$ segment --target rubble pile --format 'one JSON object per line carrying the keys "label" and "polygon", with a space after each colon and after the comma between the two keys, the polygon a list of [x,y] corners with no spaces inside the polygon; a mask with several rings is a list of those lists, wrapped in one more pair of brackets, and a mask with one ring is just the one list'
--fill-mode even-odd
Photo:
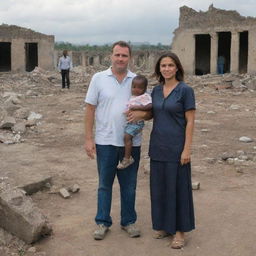
{"label": "rubble pile", "polygon": [[211,74],[200,76],[187,76],[185,80],[190,85],[195,88],[198,88],[211,87],[217,90],[222,89],[233,89],[241,91],[249,90],[250,91],[256,91],[256,75],[242,74],[235,74],[227,73],[223,75],[211,75]]}

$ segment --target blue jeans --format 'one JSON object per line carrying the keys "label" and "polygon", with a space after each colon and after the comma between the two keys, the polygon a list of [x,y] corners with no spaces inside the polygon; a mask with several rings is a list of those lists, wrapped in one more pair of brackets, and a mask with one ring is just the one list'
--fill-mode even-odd
{"label": "blue jeans", "polygon": [[112,219],[110,215],[112,198],[112,186],[116,175],[120,186],[121,206],[121,221],[120,223],[123,227],[136,222],[137,218],[135,207],[136,188],[137,180],[137,173],[139,165],[140,157],[140,147],[133,147],[132,152],[132,157],[134,158],[135,162],[124,170],[118,170],[117,167],[119,161],[123,159],[124,155],[124,147],[118,147],[110,145],[96,145],[97,158],[98,172],[99,177],[98,196],[98,205],[97,214],[95,220],[97,224],[103,224],[108,227],[112,225]]}

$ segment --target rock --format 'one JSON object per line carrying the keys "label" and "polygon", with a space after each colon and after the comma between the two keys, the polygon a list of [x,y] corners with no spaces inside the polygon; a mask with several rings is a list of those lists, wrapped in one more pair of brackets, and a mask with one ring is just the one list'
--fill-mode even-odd
{"label": "rock", "polygon": [[20,188],[26,192],[26,194],[30,195],[46,188],[46,184],[51,184],[52,182],[52,178],[53,177],[49,176],[44,177],[46,176],[38,175],[34,175],[32,179],[31,177],[29,184],[27,181],[26,183],[19,186]]}
{"label": "rock", "polygon": [[245,161],[249,160],[249,157],[246,155],[239,155],[238,158],[240,160],[244,160]]}
{"label": "rock", "polygon": [[42,118],[42,115],[40,114],[38,114],[34,112],[30,112],[30,115],[28,116],[28,120],[37,120]]}
{"label": "rock", "polygon": [[9,129],[13,127],[15,123],[16,123],[15,118],[11,117],[12,116],[7,116],[7,118],[6,116],[2,122],[1,121],[0,128],[3,129]]}
{"label": "rock", "polygon": [[21,108],[17,110],[14,112],[14,114],[15,118],[20,119],[27,119],[30,113],[30,110],[27,108]]}
{"label": "rock", "polygon": [[69,188],[69,191],[73,193],[76,193],[80,191],[80,188],[78,184],[74,184],[73,186]]}
{"label": "rock", "polygon": [[26,132],[26,128],[25,123],[21,122],[19,123],[17,123],[12,127],[12,131],[16,133],[24,134]]}
{"label": "rock", "polygon": [[5,107],[3,108],[7,111],[8,115],[12,116],[15,111],[20,108],[20,106],[16,105],[11,102],[6,102],[8,103],[5,103],[3,107]]}
{"label": "rock", "polygon": [[192,190],[199,190],[200,188],[200,182],[192,182]]}
{"label": "rock", "polygon": [[233,104],[229,107],[231,108],[229,109],[236,110],[240,109],[240,106]]}
{"label": "rock", "polygon": [[253,142],[253,139],[250,138],[245,136],[243,136],[239,138],[239,141],[247,143]]}
{"label": "rock", "polygon": [[217,159],[215,158],[206,158],[204,159],[207,163],[212,164],[216,163]]}
{"label": "rock", "polygon": [[36,253],[36,248],[35,247],[31,247],[26,251],[29,253]]}
{"label": "rock", "polygon": [[235,88],[240,88],[242,85],[241,81],[239,80],[241,79],[234,79],[236,80],[232,81],[232,86]]}
{"label": "rock", "polygon": [[226,152],[224,152],[221,157],[221,159],[225,161],[230,158],[234,158],[236,156],[234,154]]}
{"label": "rock", "polygon": [[34,204],[31,198],[25,196],[23,191],[19,189],[8,189],[0,192],[0,226],[7,231],[21,239],[27,243],[30,244],[39,240],[42,236],[49,235],[52,230],[48,223],[46,218],[41,212]]}
{"label": "rock", "polygon": [[37,124],[37,123],[36,119],[31,119],[33,120],[26,120],[25,125],[26,127],[30,127],[38,125]]}
{"label": "rock", "polygon": [[18,134],[15,135],[6,133],[0,133],[0,142],[6,144],[12,144],[19,143],[21,140],[21,136]]}
{"label": "rock", "polygon": [[21,104],[21,102],[16,95],[13,95],[9,97],[5,102],[5,103],[9,103],[10,102],[16,105]]}
{"label": "rock", "polygon": [[207,129],[201,129],[201,132],[206,133],[210,131]]}
{"label": "rock", "polygon": [[60,195],[64,198],[66,199],[70,197],[70,194],[66,188],[61,188],[59,191]]}
{"label": "rock", "polygon": [[232,163],[233,165],[235,161],[234,158],[228,158],[227,161],[227,163],[231,165]]}

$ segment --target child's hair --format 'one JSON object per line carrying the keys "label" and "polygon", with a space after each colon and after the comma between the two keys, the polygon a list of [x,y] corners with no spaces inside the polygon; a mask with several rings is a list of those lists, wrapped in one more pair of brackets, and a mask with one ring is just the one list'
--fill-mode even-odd
{"label": "child's hair", "polygon": [[145,91],[146,91],[148,83],[148,81],[146,77],[142,75],[138,75],[134,77],[133,80],[133,81],[138,80],[136,81],[141,81],[141,84],[144,85]]}

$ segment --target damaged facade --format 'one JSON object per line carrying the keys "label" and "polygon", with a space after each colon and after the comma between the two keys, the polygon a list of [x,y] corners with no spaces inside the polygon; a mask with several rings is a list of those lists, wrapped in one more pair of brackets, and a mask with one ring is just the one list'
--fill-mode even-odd
{"label": "damaged facade", "polygon": [[37,66],[44,69],[49,70],[54,69],[54,36],[45,35],[28,29],[12,25],[2,24],[4,25],[0,25],[0,72],[17,71],[31,71]]}
{"label": "damaged facade", "polygon": [[214,8],[212,4],[206,12],[198,12],[185,6],[180,8],[179,28],[174,31],[174,38],[172,44],[172,51],[178,54],[183,64],[184,68],[188,74],[202,75],[210,73],[212,74],[221,73],[218,69],[218,64],[224,64],[223,69],[223,73],[255,73],[256,59],[256,18],[241,16],[237,11],[228,11]]}
{"label": "damaged facade", "polygon": [[[71,57],[72,61],[74,67],[79,66],[87,67],[90,66],[96,67],[99,66],[103,66],[107,67],[111,65],[111,61],[110,58],[111,52],[104,52],[94,51],[96,52],[90,51],[89,52],[83,51],[68,51],[68,55]],[[130,65],[132,69],[136,68],[137,69],[142,69],[153,72],[155,65],[155,64],[157,60],[165,51],[161,50],[145,50],[147,51],[139,50],[134,50],[132,54],[132,59]],[[57,68],[59,58],[62,56],[62,51],[58,50],[55,50],[54,56],[55,55],[54,59],[55,67]]]}

